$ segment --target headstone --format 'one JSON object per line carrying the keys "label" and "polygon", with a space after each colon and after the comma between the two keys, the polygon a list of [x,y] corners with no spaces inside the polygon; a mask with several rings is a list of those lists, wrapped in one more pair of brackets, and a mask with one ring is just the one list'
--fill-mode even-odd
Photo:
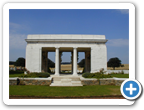
{"label": "headstone", "polygon": [[24,71],[25,76],[27,73],[27,71]]}
{"label": "headstone", "polygon": [[18,68],[14,67],[14,71],[18,70],[16,69]]}
{"label": "headstone", "polygon": [[21,70],[21,67],[18,68]]}

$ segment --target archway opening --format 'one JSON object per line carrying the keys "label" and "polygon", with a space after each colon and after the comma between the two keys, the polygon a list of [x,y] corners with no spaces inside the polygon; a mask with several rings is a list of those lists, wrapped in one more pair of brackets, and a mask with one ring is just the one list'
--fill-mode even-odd
{"label": "archway opening", "polygon": [[71,53],[73,52],[60,52],[60,57],[61,55],[60,60],[60,73],[63,74],[72,74],[72,54]]}
{"label": "archway opening", "polygon": [[50,70],[49,73],[54,74],[55,72],[55,52],[48,52],[48,69]]}

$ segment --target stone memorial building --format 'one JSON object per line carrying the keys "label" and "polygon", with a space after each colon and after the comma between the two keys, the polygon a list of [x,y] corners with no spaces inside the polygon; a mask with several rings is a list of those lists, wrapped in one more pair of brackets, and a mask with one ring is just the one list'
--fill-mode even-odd
{"label": "stone memorial building", "polygon": [[98,71],[103,68],[106,72],[107,68],[107,51],[106,44],[105,44],[107,41],[104,35],[62,35],[57,34],[59,35],[28,35],[26,40],[27,44],[26,49],[26,68],[31,72],[47,72],[48,70],[48,59],[47,61],[48,56],[48,52],[55,52],[55,75],[60,75],[60,62],[61,52],[72,52],[72,73],[73,75],[77,75],[77,52],[85,52],[85,72],[89,72],[93,73]]}

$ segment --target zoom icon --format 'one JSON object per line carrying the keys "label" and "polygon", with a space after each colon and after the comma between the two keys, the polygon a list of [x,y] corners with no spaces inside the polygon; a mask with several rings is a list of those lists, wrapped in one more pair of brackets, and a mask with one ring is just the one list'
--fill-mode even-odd
{"label": "zoom icon", "polygon": [[142,89],[143,91],[143,86],[142,85],[139,81],[135,80],[134,80],[129,79],[125,80],[122,84],[120,89],[122,94],[126,99],[131,100],[139,100],[141,97],[142,99],[143,93]]}

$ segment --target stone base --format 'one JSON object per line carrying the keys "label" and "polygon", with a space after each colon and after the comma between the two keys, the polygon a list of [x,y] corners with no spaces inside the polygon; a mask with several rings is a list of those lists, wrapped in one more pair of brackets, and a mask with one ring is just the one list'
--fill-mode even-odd
{"label": "stone base", "polygon": [[105,78],[98,80],[95,78],[86,78],[80,77],[81,83],[84,85],[112,85],[121,86],[122,82],[127,79],[129,78]]}
{"label": "stone base", "polygon": [[19,78],[19,83],[17,82],[17,78],[9,78],[9,85],[45,85],[49,86],[51,83],[52,78],[50,77],[46,78]]}

